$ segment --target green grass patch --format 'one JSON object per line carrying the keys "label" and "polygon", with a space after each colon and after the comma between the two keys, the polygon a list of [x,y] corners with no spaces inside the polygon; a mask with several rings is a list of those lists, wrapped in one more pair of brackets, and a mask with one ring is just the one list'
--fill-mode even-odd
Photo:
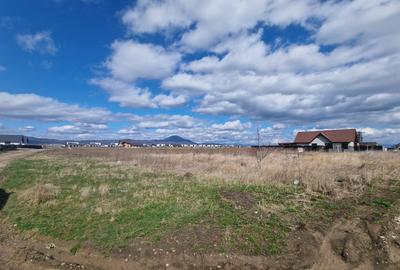
{"label": "green grass patch", "polygon": [[[299,196],[308,196],[302,188],[289,185],[226,184],[218,181],[214,183],[189,176],[182,176],[170,173],[148,172],[132,167],[106,164],[89,159],[56,158],[50,159],[21,160],[13,162],[3,170],[4,188],[9,192],[14,192],[4,210],[20,230],[36,229],[42,234],[65,240],[74,240],[80,243],[70,248],[73,254],[79,250],[81,241],[92,240],[104,247],[124,247],[136,238],[144,238],[155,243],[171,233],[194,224],[217,227],[221,232],[222,238],[218,246],[225,252],[235,251],[250,255],[267,255],[281,252],[291,228],[297,224],[311,219],[330,218],[338,211],[349,206],[345,203],[330,201],[327,197],[319,196],[307,203],[302,200],[297,200]],[[28,196],[45,196],[39,203],[33,203]],[[54,194],[46,195],[46,189],[50,183]],[[231,198],[224,197],[223,191],[236,195]],[[35,194],[41,191],[45,194]]]}

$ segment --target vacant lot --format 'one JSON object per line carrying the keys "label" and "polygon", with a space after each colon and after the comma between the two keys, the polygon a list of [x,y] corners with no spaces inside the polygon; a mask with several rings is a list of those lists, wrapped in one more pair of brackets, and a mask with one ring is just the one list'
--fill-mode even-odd
{"label": "vacant lot", "polygon": [[[107,269],[170,268],[290,269],[400,269],[400,155],[396,153],[299,153],[267,150],[243,149],[193,150],[181,149],[64,149],[48,151],[10,163],[0,174],[3,206],[0,238],[6,251],[0,254],[0,261],[10,269],[49,269]],[[24,245],[25,249],[11,248]]]}

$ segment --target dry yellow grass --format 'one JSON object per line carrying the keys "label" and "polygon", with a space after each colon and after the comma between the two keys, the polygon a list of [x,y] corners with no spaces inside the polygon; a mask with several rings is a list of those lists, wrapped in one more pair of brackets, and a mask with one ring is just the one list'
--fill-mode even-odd
{"label": "dry yellow grass", "polygon": [[23,191],[18,194],[18,198],[22,200],[36,205],[46,203],[56,197],[59,191],[58,187],[52,184],[48,183],[49,184],[38,184],[30,188]]}
{"label": "dry yellow grass", "polygon": [[[128,168],[135,167],[156,172],[171,172],[183,175],[193,175],[202,180],[216,182],[214,181],[263,184],[290,183],[298,182],[305,187],[307,191],[322,193],[341,197],[363,192],[367,185],[374,181],[400,178],[400,153],[386,152],[372,152],[336,153],[314,152],[299,153],[291,151],[266,150],[261,156],[266,156],[259,162],[256,149],[245,148],[233,149],[145,149],[86,149],[58,150],[47,154],[65,157],[97,158],[105,163]],[[111,174],[105,170],[104,174]]]}

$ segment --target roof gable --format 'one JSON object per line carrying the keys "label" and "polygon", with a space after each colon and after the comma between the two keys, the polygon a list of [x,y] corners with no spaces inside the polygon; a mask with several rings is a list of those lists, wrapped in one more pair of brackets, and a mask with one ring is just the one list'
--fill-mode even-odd
{"label": "roof gable", "polygon": [[298,132],[295,139],[295,143],[302,144],[307,144],[311,142],[317,137],[321,135],[328,139],[329,141],[333,143],[350,142],[354,142],[356,141],[357,133],[355,129],[344,129],[342,130],[332,130],[312,131]]}

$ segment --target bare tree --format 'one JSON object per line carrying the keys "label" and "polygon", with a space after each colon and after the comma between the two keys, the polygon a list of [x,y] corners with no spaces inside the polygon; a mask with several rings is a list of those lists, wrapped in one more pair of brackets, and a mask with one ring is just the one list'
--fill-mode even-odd
{"label": "bare tree", "polygon": [[261,147],[261,141],[260,128],[258,125],[257,130],[257,144],[256,157],[258,168],[261,169],[262,161],[272,152],[267,148],[265,148]]}

